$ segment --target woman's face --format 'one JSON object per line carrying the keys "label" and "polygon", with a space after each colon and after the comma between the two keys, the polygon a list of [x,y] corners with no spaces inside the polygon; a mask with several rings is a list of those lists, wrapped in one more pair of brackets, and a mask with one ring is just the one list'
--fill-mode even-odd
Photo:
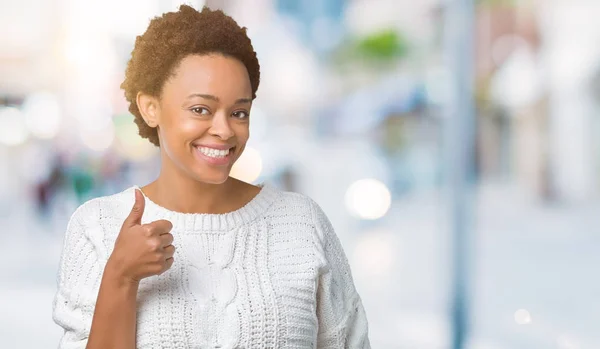
{"label": "woman's face", "polygon": [[165,82],[156,112],[161,151],[169,158],[162,161],[169,160],[172,164],[198,181],[213,184],[220,184],[226,181],[234,163],[242,153],[249,137],[249,115],[252,103],[252,90],[247,70],[243,64],[236,59],[217,54],[209,55],[191,55],[184,58],[176,69],[173,76]]}

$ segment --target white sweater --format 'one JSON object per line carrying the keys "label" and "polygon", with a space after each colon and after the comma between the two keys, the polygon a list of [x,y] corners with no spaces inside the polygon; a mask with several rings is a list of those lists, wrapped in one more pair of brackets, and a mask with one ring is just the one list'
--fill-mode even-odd
{"label": "white sweater", "polygon": [[[356,290],[346,256],[329,220],[316,202],[309,197],[298,193],[282,191],[269,184],[262,184],[258,195],[242,208],[226,214],[189,214],[170,211],[147,199],[142,224],[161,219],[171,220],[176,248],[173,266],[163,274],[142,279],[137,298],[137,348],[241,348],[248,349],[281,348],[370,348],[366,315],[359,295]],[[53,320],[65,330],[59,348],[85,348],[90,329],[103,271],[123,222],[133,206],[135,185],[119,193],[90,200],[81,205],[73,214],[67,226],[57,280],[58,289],[53,302]]]}

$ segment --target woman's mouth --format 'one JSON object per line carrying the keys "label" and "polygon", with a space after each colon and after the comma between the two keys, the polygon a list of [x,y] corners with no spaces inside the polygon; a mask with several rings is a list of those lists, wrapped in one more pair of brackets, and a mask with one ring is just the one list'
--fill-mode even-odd
{"label": "woman's mouth", "polygon": [[235,147],[228,149],[222,150],[201,146],[194,146],[194,153],[199,159],[209,163],[210,164],[220,166],[229,165],[235,151]]}

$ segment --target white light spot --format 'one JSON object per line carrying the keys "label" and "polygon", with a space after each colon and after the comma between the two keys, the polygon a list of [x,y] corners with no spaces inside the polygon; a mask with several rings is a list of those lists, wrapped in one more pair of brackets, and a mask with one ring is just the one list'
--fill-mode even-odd
{"label": "white light spot", "polygon": [[255,149],[250,147],[246,147],[244,151],[240,157],[233,166],[230,175],[235,178],[250,183],[254,182],[260,176],[262,169],[262,159],[261,155],[259,151]]}
{"label": "white light spot", "polygon": [[[318,104],[323,96],[317,92],[319,85],[317,78],[319,74],[319,65],[312,52],[300,44],[286,38],[269,54],[265,64],[265,76],[261,80],[261,96],[269,96],[270,101],[269,108],[275,113],[286,113],[292,117],[300,115],[309,108],[304,101],[311,100],[311,105]],[[277,37],[272,39],[276,41]]]}
{"label": "white light spot", "polygon": [[12,107],[0,107],[0,143],[10,146],[14,146],[22,144],[28,139],[28,131],[24,122],[22,113],[19,109]]}
{"label": "white light spot", "polygon": [[362,179],[351,184],[346,193],[345,198],[345,204],[350,213],[359,218],[373,220],[383,217],[389,209],[391,204],[391,195],[387,187],[382,183],[375,179]]}
{"label": "white light spot", "polygon": [[507,58],[516,50],[524,47],[528,47],[527,41],[520,36],[511,34],[501,36],[494,40],[492,44],[491,53],[492,59],[494,63],[498,67],[502,65]]}
{"label": "white light spot", "polygon": [[534,103],[543,95],[542,79],[536,59],[532,50],[526,47],[517,47],[510,55],[494,77],[491,82],[490,93],[493,99],[506,107],[515,108],[525,107]]}
{"label": "white light spot", "polygon": [[55,137],[59,131],[62,116],[61,113],[61,109],[58,100],[53,94],[45,92],[34,94],[26,99],[23,105],[23,111],[25,119],[25,123],[32,135],[42,139],[50,139]]}
{"label": "white light spot", "polygon": [[97,129],[93,129],[86,127],[80,127],[80,137],[83,143],[89,148],[95,151],[100,152],[104,151],[109,148],[112,144],[115,138],[115,131],[113,123],[109,123],[101,128]]}
{"label": "white light spot", "polygon": [[520,309],[515,312],[514,317],[517,324],[524,325],[529,324],[533,321],[532,320],[530,313],[525,309]]}

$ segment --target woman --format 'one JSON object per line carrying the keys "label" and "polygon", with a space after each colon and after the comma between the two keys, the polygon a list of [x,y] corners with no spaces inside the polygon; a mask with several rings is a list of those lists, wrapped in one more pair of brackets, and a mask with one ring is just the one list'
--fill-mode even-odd
{"label": "woman", "polygon": [[161,170],[156,181],[142,187],[133,186],[119,193],[90,200],[76,210],[68,223],[60,265],[53,318],[65,331],[59,347],[68,348],[370,348],[366,316],[343,249],[328,219],[315,201],[301,194],[282,191],[268,184],[256,186],[228,177],[232,166],[242,153],[249,137],[249,114],[259,83],[259,63],[245,29],[223,13],[205,8],[200,12],[184,4],[179,10],[153,19],[145,33],[137,38],[122,86],[141,135],[160,148]]}

